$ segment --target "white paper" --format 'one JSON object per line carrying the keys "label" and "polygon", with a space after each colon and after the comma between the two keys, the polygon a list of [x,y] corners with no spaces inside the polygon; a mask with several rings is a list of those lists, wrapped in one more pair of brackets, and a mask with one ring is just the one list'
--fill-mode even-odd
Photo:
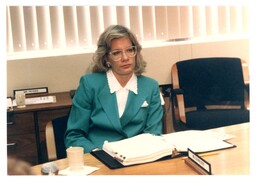
{"label": "white paper", "polygon": [[141,163],[150,162],[154,161],[168,155],[172,155],[172,152],[175,148],[171,145],[167,144],[163,136],[156,136],[148,133],[144,133],[131,138],[126,139],[114,142],[111,142],[105,141],[103,145],[103,150],[119,161],[124,165],[128,165]]}
{"label": "white paper", "polygon": [[[48,103],[52,103],[56,102],[56,97],[54,96],[44,96],[40,97],[36,97],[28,98],[25,99],[25,103],[26,105],[39,104]],[[17,100],[13,100],[13,106],[17,106],[16,101]]]}
{"label": "white paper", "polygon": [[87,175],[99,169],[100,168],[89,166],[83,166],[83,169],[81,170],[75,171],[71,171],[69,167],[63,170],[60,170],[58,174],[60,175],[71,176],[82,176]]}
{"label": "white paper", "polygon": [[189,148],[195,152],[206,152],[221,149],[233,147],[233,145],[223,141],[223,138],[230,138],[232,135],[225,135],[213,132],[208,131],[192,130],[183,131],[166,134],[159,136],[154,135],[147,133],[141,134],[133,137],[118,141],[111,142],[105,141],[103,145],[103,150],[124,165],[129,165],[150,162],[157,160],[165,156],[172,155],[174,151],[183,152],[187,152],[188,148]]}
{"label": "white paper", "polygon": [[204,152],[216,150],[226,148],[234,146],[233,145],[226,142],[221,139],[215,134],[213,132],[209,132],[197,130],[190,130],[186,131],[182,131],[173,133],[165,134],[164,136],[166,140],[169,144],[174,144],[178,152],[186,152],[188,147],[189,148],[195,152]]}

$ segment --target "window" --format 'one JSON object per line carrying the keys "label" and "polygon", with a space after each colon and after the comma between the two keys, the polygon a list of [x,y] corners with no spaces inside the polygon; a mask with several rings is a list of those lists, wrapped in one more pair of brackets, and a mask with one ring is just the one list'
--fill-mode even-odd
{"label": "window", "polygon": [[136,35],[138,39],[142,44],[147,42],[158,41],[164,41],[168,40],[175,41],[185,40],[193,38],[204,37],[215,35],[222,35],[247,33],[248,29],[248,12],[247,7],[243,6],[6,6],[7,30],[7,59],[11,59],[12,56],[19,55],[33,55],[33,52],[42,52],[46,55],[50,52],[58,51],[63,52],[70,50],[80,50],[84,51],[94,48],[98,38],[105,28],[112,24],[120,24],[129,27]]}

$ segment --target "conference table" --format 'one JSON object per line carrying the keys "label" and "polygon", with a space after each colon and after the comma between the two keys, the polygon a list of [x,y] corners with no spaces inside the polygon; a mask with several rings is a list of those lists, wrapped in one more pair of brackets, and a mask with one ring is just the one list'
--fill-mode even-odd
{"label": "conference table", "polygon": [[[210,130],[216,131],[220,133],[234,135],[234,137],[227,140],[229,142],[237,146],[236,147],[222,150],[218,150],[213,152],[209,152],[209,154],[201,154],[202,158],[211,164],[212,174],[215,175],[250,175],[250,123],[243,123],[229,126],[212,129]],[[194,169],[184,162],[187,157],[184,156],[175,158],[137,165],[116,169],[111,169],[106,166],[91,154],[87,153],[88,154],[84,154],[84,165],[100,168],[88,175],[198,175],[199,173]],[[58,160],[54,161],[54,162],[60,170],[68,168],[68,162],[67,158]],[[42,164],[38,165],[32,166],[32,171],[37,175],[42,175],[41,170]]]}

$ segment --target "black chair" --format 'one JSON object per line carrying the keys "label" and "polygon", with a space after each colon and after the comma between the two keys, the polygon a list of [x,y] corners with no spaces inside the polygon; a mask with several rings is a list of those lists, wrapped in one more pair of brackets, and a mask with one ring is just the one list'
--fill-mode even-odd
{"label": "black chair", "polygon": [[47,149],[48,161],[56,160],[59,159],[66,158],[66,148],[64,142],[64,135],[67,128],[67,126],[68,116],[64,116],[52,120],[47,123],[46,128],[45,135],[46,133],[46,145]]}
{"label": "black chair", "polygon": [[175,131],[179,131],[191,129],[202,130],[219,127],[241,123],[245,122],[249,122],[249,111],[246,105],[249,101],[249,93],[245,90],[249,90],[249,84],[246,84],[244,80],[248,80],[244,76],[248,68],[245,63],[242,64],[241,58],[221,57],[213,57],[211,58],[200,58],[180,61],[173,65],[172,70],[172,78],[173,88],[171,91],[171,95],[173,119],[173,126]]}

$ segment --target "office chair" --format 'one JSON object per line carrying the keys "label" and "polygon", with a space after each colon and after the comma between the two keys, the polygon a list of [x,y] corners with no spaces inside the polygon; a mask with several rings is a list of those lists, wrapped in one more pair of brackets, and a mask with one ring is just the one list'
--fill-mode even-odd
{"label": "office chair", "polygon": [[63,158],[66,158],[66,148],[64,142],[64,135],[67,128],[67,126],[68,116],[66,116],[62,117],[56,118],[51,121],[48,122],[46,126],[46,132],[45,130],[46,138],[46,142],[48,158],[49,161],[55,160]]}
{"label": "office chair", "polygon": [[172,104],[173,122],[173,126],[175,131],[189,130],[190,129],[202,130],[219,127],[241,123],[245,122],[249,122],[249,111],[246,106],[246,100],[249,96],[248,92],[249,88],[249,84],[245,84],[245,80],[250,80],[244,76],[247,69],[247,68],[240,58],[218,57],[214,57],[210,58],[200,58],[180,61],[173,65],[171,74],[172,78],[173,88],[170,96]]}

